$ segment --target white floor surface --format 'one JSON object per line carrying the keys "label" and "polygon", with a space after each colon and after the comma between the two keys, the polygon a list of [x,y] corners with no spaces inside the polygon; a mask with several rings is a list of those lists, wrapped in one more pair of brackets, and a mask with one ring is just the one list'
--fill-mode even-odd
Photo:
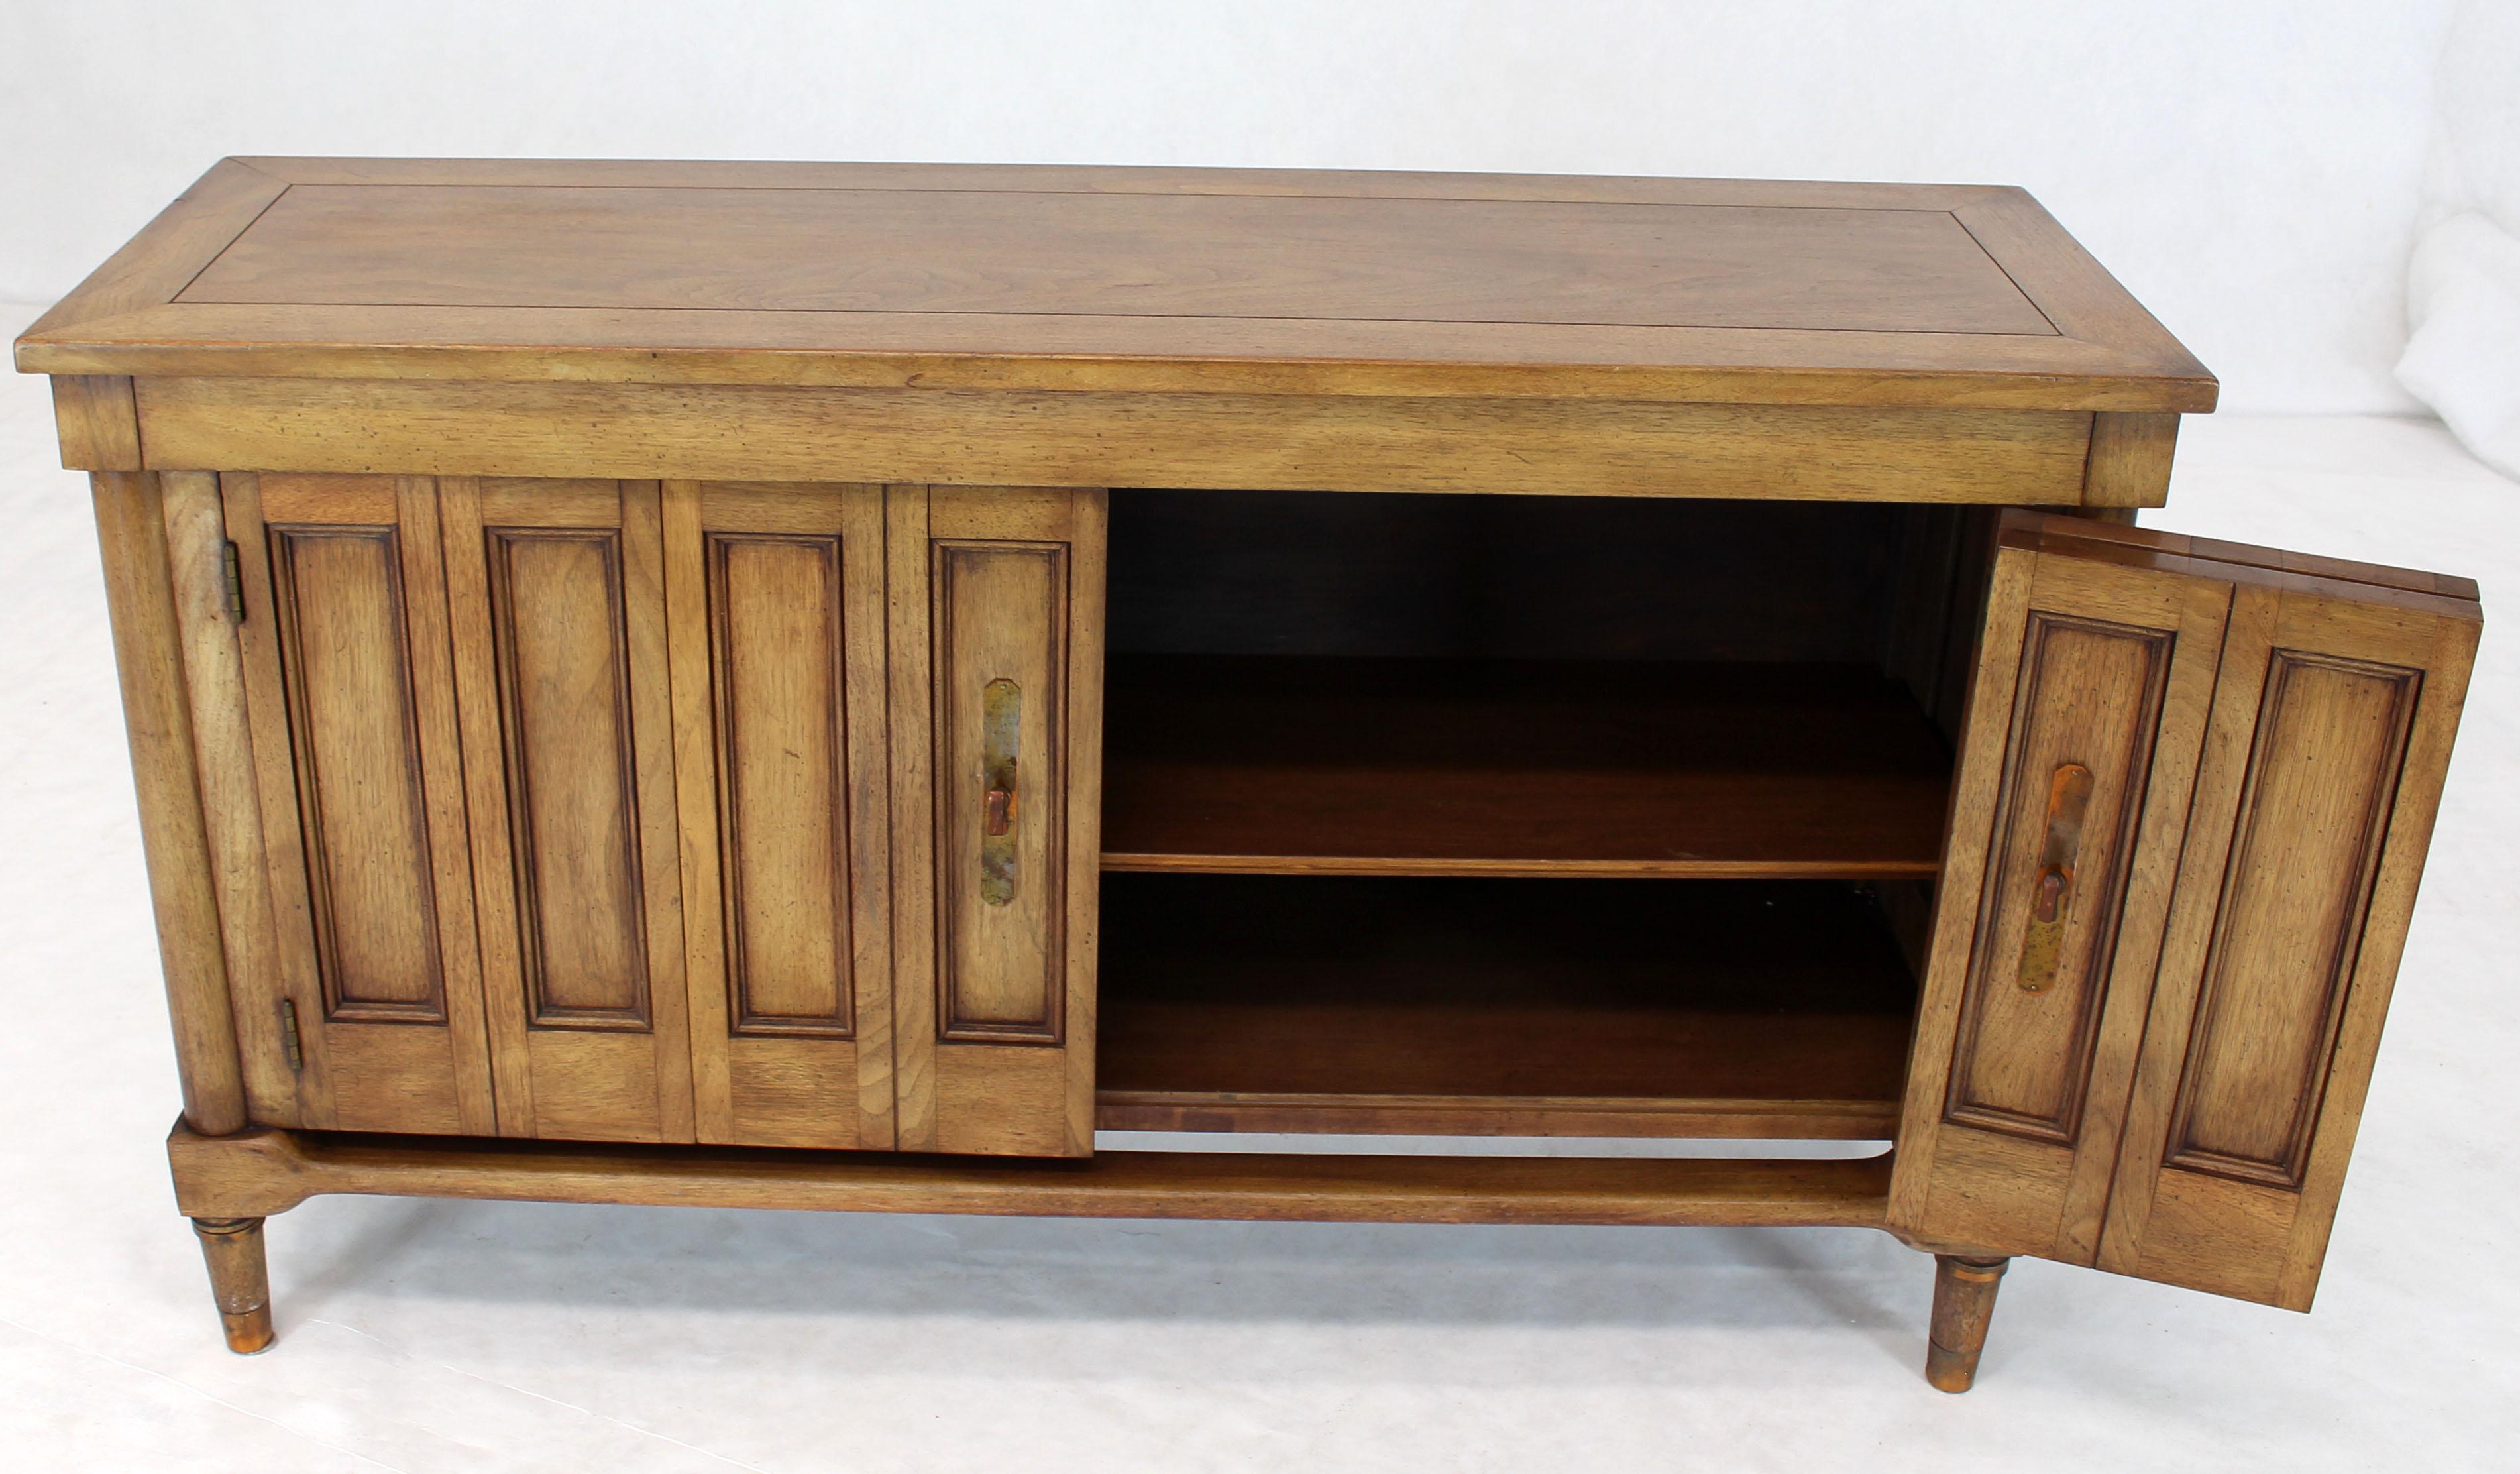
{"label": "white floor surface", "polygon": [[[2508,627],[2490,627],[2318,1310],[2308,1317],[2023,1260],[2005,1282],[1977,1392],[1947,1398],[1920,1380],[1930,1266],[1882,1234],[1855,1231],[1265,1225],[907,1218],[318,1199],[270,1224],[279,1347],[251,1359],[222,1350],[194,1238],[174,1212],[160,1143],[177,1103],[84,481],[57,467],[44,381],[12,377],[0,397],[0,1470],[2446,1470],[2520,1468],[2520,675]],[[2206,534],[2477,576],[2491,611],[2520,609],[2520,487],[2478,465],[2429,421],[2201,418],[2186,423],[2171,509],[2145,521]]]}

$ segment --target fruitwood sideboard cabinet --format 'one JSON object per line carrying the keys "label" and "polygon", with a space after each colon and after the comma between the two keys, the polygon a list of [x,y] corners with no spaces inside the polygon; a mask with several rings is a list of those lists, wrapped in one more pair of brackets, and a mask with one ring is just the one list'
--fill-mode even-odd
{"label": "fruitwood sideboard cabinet", "polygon": [[[169,1150],[236,1350],[270,1341],[261,1220],[325,1192],[855,1210],[1407,1221],[1873,1225],[1940,1256],[1928,1375],[1967,1386],[2006,1256],[2032,1255],[2303,1310],[2313,1299],[2480,629],[2473,583],[2134,529],[2165,497],[2179,415],[2212,408],[2216,382],[2025,194],[2011,188],[1212,170],[285,159],[224,161],[16,344],[18,368],[52,375],[65,463],[92,480],[185,1105]],[[1095,1152],[1096,1130],[1873,1139],[1885,1154],[1773,1160]]]}

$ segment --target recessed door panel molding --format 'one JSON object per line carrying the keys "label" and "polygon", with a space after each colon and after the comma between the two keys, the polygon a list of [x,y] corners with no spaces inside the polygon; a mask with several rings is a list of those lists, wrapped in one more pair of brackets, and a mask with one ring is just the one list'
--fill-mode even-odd
{"label": "recessed door panel molding", "polygon": [[1065,889],[1063,857],[1064,708],[1068,547],[1060,543],[934,539],[931,543],[931,604],[938,786],[935,822],[940,914],[937,1000],[939,1038],[1057,1044],[1062,1036]]}
{"label": "recessed door panel molding", "polygon": [[666,678],[661,523],[655,483],[443,480],[445,576],[454,627],[483,960],[502,1133],[580,1139],[693,1140],[671,732]]}
{"label": "recessed door panel molding", "polygon": [[1091,1151],[1094,964],[1100,800],[1104,493],[1037,487],[891,487],[887,501],[897,936],[894,997],[902,1144],[905,1148],[1054,1155]]}
{"label": "recessed door panel molding", "polygon": [[650,1024],[625,623],[619,530],[493,526],[484,529],[521,958],[533,1027],[645,1030]]}
{"label": "recessed door panel molding", "polygon": [[267,998],[259,984],[248,993],[280,1013],[248,1034],[296,1049],[300,1112],[307,1124],[347,1129],[487,1130],[493,1110],[469,866],[434,487],[424,479],[269,476],[226,476],[220,492],[239,564],[239,645],[249,713],[278,975]]}
{"label": "recessed door panel molding", "polygon": [[851,869],[843,838],[853,817],[848,801],[840,538],[713,531],[705,532],[719,781],[731,1025],[737,1035],[809,1034],[850,1037],[854,1024],[848,907]]}
{"label": "recessed door panel molding", "polygon": [[877,486],[666,483],[662,489],[672,691],[698,1127],[700,1140],[748,1144],[884,1148],[894,1144],[885,735],[882,489]]}
{"label": "recessed door panel molding", "polygon": [[398,529],[388,526],[282,525],[268,528],[282,673],[297,768],[301,831],[327,1019],[444,1021],[443,977],[433,928],[434,887],[424,863],[426,823],[417,723],[412,697]]}
{"label": "recessed door panel molding", "polygon": [[2364,1096],[2481,624],[2472,599],[2358,585],[2336,577],[2302,577],[2240,590],[2178,890],[2098,1262],[2105,1268],[2296,1309],[2310,1308]]}
{"label": "recessed door panel molding", "polygon": [[1997,861],[1983,898],[1944,1119],[1952,1123],[2070,1146],[2077,1139],[2118,917],[2175,646],[2175,631],[2032,612],[2012,720],[2013,741],[1995,826]]}
{"label": "recessed door panel molding", "polygon": [[2289,1188],[2300,1187],[2362,924],[2422,679],[2418,670],[2274,650],[2216,936],[2199,995],[2170,1138],[2168,1166]]}
{"label": "recessed door panel molding", "polygon": [[2144,1000],[2178,855],[2231,595],[2229,583],[2041,547],[2032,523],[2009,518],[2001,533],[1960,758],[1903,1120],[1891,1225],[1923,1241],[2089,1263],[2097,1250],[2127,1089],[2143,1027]]}

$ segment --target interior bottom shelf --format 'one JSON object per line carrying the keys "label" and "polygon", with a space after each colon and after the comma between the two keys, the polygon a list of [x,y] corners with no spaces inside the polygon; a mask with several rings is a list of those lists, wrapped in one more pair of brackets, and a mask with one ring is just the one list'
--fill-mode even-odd
{"label": "interior bottom shelf", "polygon": [[1631,1136],[1886,1138],[1897,1114],[1915,996],[1912,975],[1874,902],[1849,886],[1825,883],[1109,874],[1103,877],[1097,1124],[1107,1129]]}

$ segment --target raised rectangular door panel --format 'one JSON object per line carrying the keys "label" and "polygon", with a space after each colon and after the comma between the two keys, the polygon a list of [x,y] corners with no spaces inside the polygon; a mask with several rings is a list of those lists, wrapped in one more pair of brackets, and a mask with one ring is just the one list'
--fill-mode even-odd
{"label": "raised rectangular door panel", "polygon": [[349,1129],[487,1133],[494,1122],[446,607],[439,568],[437,496],[425,478],[238,475],[222,479],[227,527],[237,549],[244,619],[238,627],[274,932],[271,973],[251,979],[237,1006],[255,1015],[246,1036],[296,1046],[297,1111],[305,1125]]}
{"label": "raised rectangular door panel", "polygon": [[666,658],[660,506],[655,483],[443,480],[446,580],[455,635],[473,861],[481,907],[480,944],[502,1133],[576,1139],[693,1140],[693,1116]]}
{"label": "raised rectangular door panel", "polygon": [[662,491],[669,634],[697,1129],[702,1142],[885,1149],[894,1145],[884,671],[883,488],[877,486],[665,483]]}
{"label": "raised rectangular door panel", "polygon": [[2454,580],[2025,513],[2002,524],[1892,1188],[1891,1226],[1922,1242],[2066,1260],[2275,1304],[2307,1308],[2338,1197],[2480,624],[2472,587]]}
{"label": "raised rectangular door panel", "polygon": [[2235,608],[2192,820],[2099,1259],[2102,1267],[2305,1311],[2311,1303],[2368,1081],[2481,624],[2472,599],[2364,586],[2340,578],[2295,576],[2242,587]]}
{"label": "raised rectangular door panel", "polygon": [[897,930],[894,998],[900,1143],[905,1149],[1081,1156],[1092,1146],[1094,964],[1098,875],[1104,493],[1003,487],[892,487],[887,496]]}
{"label": "raised rectangular door panel", "polygon": [[1966,722],[1923,986],[1892,1203],[1892,1226],[1933,1242],[2089,1263],[2097,1247],[2127,1083],[2132,1072],[2231,591],[2225,582],[2044,551],[2016,521],[2000,537]]}

